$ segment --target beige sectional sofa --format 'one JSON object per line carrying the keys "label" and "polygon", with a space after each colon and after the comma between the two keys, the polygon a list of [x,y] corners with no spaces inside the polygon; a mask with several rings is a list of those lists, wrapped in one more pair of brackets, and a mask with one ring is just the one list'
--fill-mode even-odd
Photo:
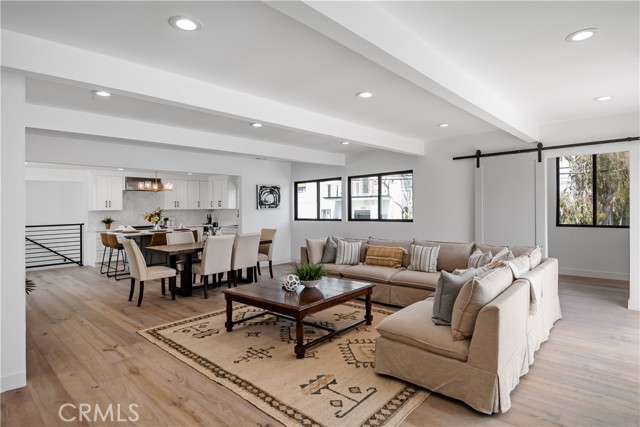
{"label": "beige sectional sofa", "polygon": [[[431,318],[434,301],[432,295],[436,289],[441,270],[465,269],[474,250],[498,252],[501,248],[472,243],[458,243],[423,241],[392,241],[370,238],[365,241],[376,246],[409,247],[413,244],[440,246],[437,263],[438,273],[428,273],[403,269],[410,264],[410,259],[403,259],[401,269],[360,264],[348,265],[325,264],[329,274],[376,283],[372,299],[378,302],[405,307],[382,321],[377,327],[380,336],[376,342],[375,371],[408,381],[431,390],[463,401],[478,411],[489,414],[507,411],[511,406],[510,394],[534,360],[534,354],[547,339],[555,321],[562,318],[558,296],[558,260],[553,258],[536,259],[534,268],[522,273],[514,280],[512,275],[504,290],[480,308],[470,338],[454,339],[451,326],[435,325]],[[317,261],[320,241],[308,241],[307,245],[313,247],[310,255],[305,246],[301,252],[302,262]],[[514,256],[526,255],[533,248],[509,247]],[[363,262],[366,250],[360,255]]]}

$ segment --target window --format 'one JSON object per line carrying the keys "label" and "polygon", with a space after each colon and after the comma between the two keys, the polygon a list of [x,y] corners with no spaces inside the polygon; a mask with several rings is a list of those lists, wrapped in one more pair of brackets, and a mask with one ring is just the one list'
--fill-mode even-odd
{"label": "window", "polygon": [[300,182],[294,182],[295,191],[294,220],[336,220],[338,221],[342,219],[342,182],[341,178],[332,178],[328,179]]}
{"label": "window", "polygon": [[572,156],[558,158],[556,163],[557,175],[557,226],[622,227],[628,227],[630,215],[629,206],[630,177],[629,170],[629,153],[625,152]]}
{"label": "window", "polygon": [[349,220],[362,221],[413,221],[413,171],[403,171],[390,173],[348,177],[349,203]]}

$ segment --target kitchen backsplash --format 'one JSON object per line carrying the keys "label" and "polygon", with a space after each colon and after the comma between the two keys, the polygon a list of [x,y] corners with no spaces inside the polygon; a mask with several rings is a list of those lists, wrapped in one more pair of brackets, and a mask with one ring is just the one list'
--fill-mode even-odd
{"label": "kitchen backsplash", "polygon": [[[100,221],[105,217],[109,216],[115,220],[111,228],[115,228],[121,225],[127,226],[129,225],[134,226],[152,225],[144,219],[142,215],[164,205],[164,193],[160,192],[124,192],[123,207],[123,211],[89,211],[89,223],[87,228],[90,230],[97,230],[104,229],[104,224]],[[174,210],[164,209],[163,216],[174,220],[174,225],[178,226],[182,223],[184,226],[205,224],[208,213],[212,215],[212,221],[217,221],[222,225],[239,224],[238,209],[188,210]]]}

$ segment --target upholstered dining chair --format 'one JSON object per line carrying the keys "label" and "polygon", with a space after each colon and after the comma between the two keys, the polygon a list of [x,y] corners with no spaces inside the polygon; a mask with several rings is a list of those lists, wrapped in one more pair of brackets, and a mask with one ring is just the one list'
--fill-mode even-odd
{"label": "upholstered dining chair", "polygon": [[[127,278],[129,273],[126,271],[127,263],[127,259],[124,246],[117,239],[116,235],[112,234],[107,234],[107,238],[110,249],[107,271],[107,277],[113,277],[117,280],[121,280]],[[116,251],[116,256],[115,267],[111,267],[113,251]],[[122,269],[119,269],[120,259],[122,253]],[[112,274],[108,273],[113,270]],[[124,239],[125,241],[131,239]]]}
{"label": "upholstered dining chair", "polygon": [[[158,246],[167,245],[167,233],[163,232],[156,232],[152,234],[149,246]],[[148,260],[146,265],[153,265],[153,259],[154,251],[147,251]],[[166,258],[164,263],[166,266]]]}
{"label": "upholstered dining chair", "polygon": [[144,292],[144,285],[145,281],[161,279],[162,289],[163,296],[165,293],[165,279],[169,277],[169,287],[171,294],[172,300],[175,300],[176,270],[172,268],[164,266],[155,266],[147,267],[144,257],[136,242],[130,239],[125,239],[124,244],[125,250],[128,256],[131,280],[131,285],[129,297],[129,301],[132,301],[136,280],[139,280],[139,294],[137,306],[141,306]]}
{"label": "upholstered dining chair", "polygon": [[260,233],[240,233],[235,236],[231,265],[231,271],[234,287],[237,287],[237,273],[246,267],[247,273],[249,276],[249,269],[252,269],[253,282],[257,281],[257,261],[258,249],[260,238]]}
{"label": "upholstered dining chair", "polygon": [[261,235],[260,240],[271,240],[271,243],[260,244],[258,248],[257,265],[257,271],[261,276],[260,261],[268,261],[270,275],[273,279],[272,261],[273,247],[273,241],[277,232],[277,229],[273,229],[263,228],[261,231]]}
{"label": "upholstered dining chair", "polygon": [[213,283],[216,283],[216,277],[222,273],[227,272],[229,285],[230,288],[230,278],[232,254],[235,237],[233,235],[227,235],[223,236],[214,236],[208,237],[205,241],[202,258],[202,262],[193,266],[193,273],[200,275],[204,278],[204,293],[205,299],[208,298],[208,279],[209,275],[213,275]]}
{"label": "upholstered dining chair", "polygon": [[[193,233],[189,232],[179,232],[175,231],[167,234],[166,233],[167,245],[179,244],[190,243],[195,243],[195,238]],[[183,256],[179,256],[176,261],[176,268],[180,271],[184,270],[184,260]]]}

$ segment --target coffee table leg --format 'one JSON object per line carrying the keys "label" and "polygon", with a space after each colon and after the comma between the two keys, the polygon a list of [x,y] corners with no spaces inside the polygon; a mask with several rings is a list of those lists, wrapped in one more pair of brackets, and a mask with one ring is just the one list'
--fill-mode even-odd
{"label": "coffee table leg", "polygon": [[227,298],[226,301],[226,317],[227,319],[225,323],[226,331],[231,333],[233,325],[232,316],[232,302],[231,300]]}
{"label": "coffee table leg", "polygon": [[365,315],[366,325],[370,325],[372,324],[372,320],[373,318],[371,312],[372,311],[371,292],[368,292],[366,296],[366,313]]}
{"label": "coffee table leg", "polygon": [[295,353],[297,358],[300,359],[304,358],[305,351],[304,346],[304,325],[301,319],[296,321],[296,340]]}

